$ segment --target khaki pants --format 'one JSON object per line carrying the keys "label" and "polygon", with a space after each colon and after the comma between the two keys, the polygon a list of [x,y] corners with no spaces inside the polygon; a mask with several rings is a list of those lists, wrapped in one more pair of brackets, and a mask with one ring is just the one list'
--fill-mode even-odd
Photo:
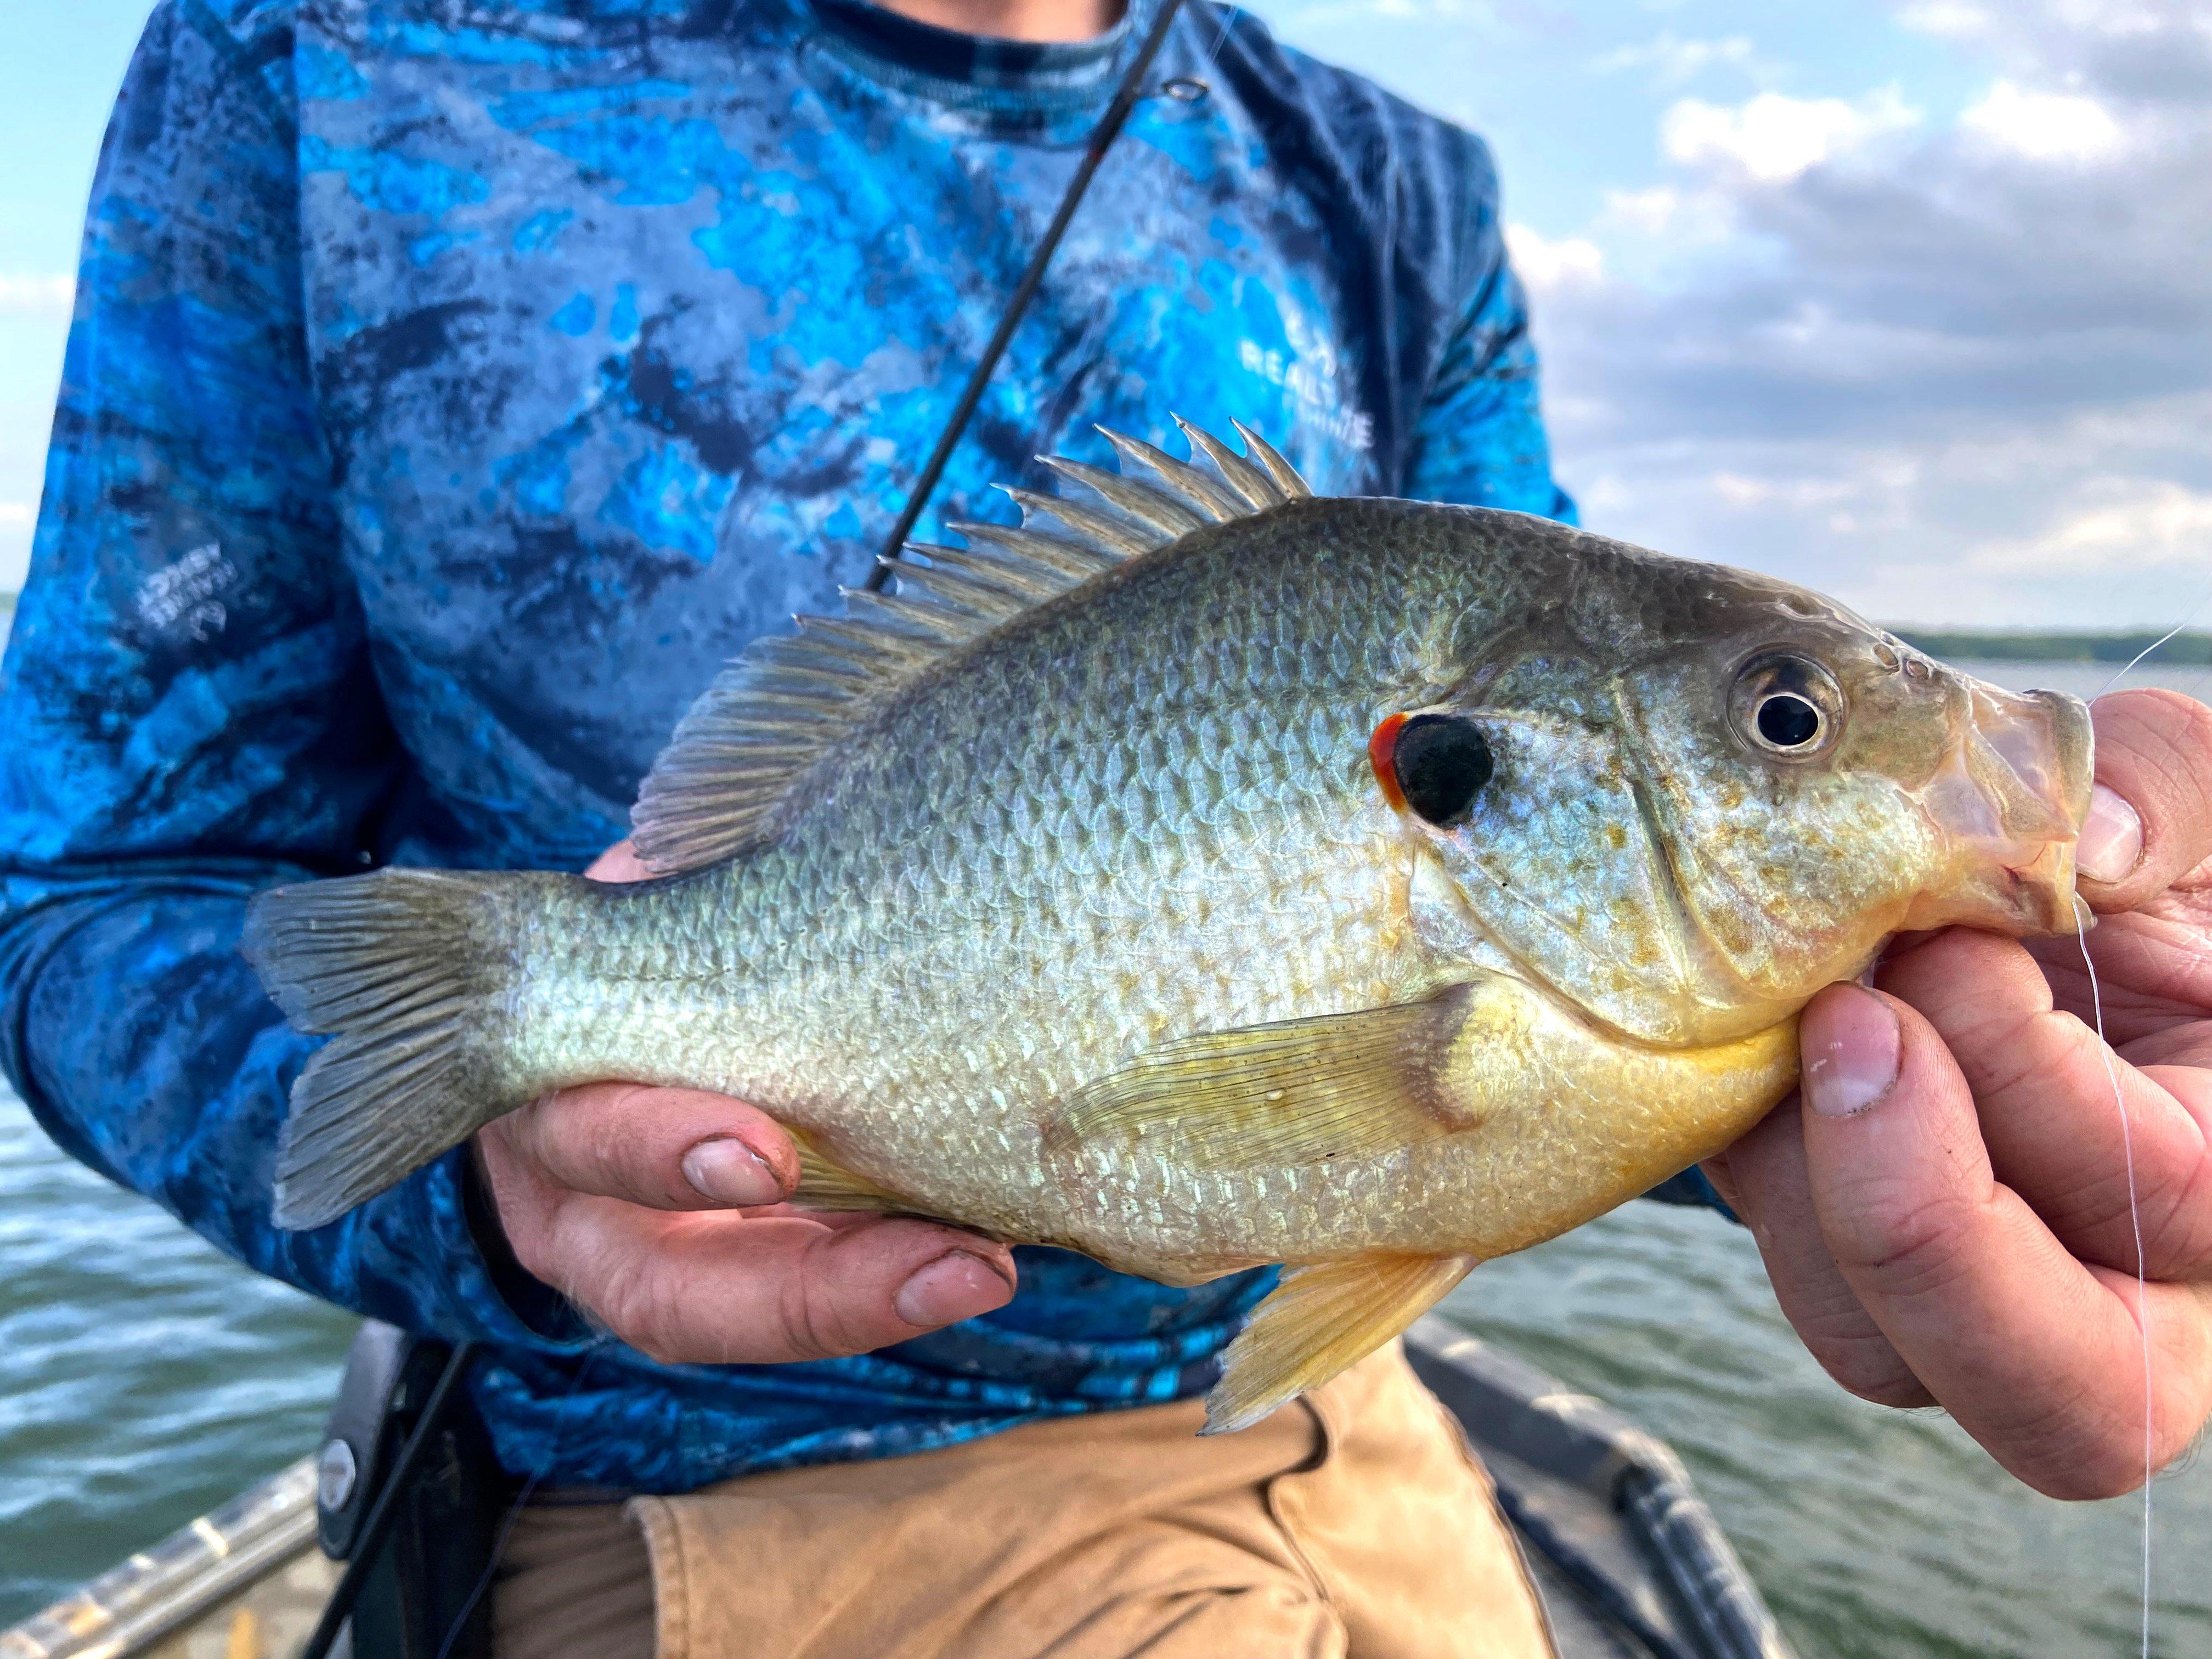
{"label": "khaki pants", "polygon": [[678,1498],[637,1498],[623,1506],[535,1504],[518,1517],[495,1601],[497,1659],[1545,1659],[1553,1653],[1539,1607],[1484,1474],[1443,1407],[1419,1385],[1395,1345],[1251,1430],[1200,1440],[1199,1402],[1048,1421],[929,1454],[747,1477]]}

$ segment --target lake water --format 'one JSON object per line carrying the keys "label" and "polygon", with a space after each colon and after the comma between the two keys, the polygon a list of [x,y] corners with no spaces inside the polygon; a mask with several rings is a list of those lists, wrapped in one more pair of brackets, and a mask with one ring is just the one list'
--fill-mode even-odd
{"label": "lake water", "polygon": [[[1852,1400],[1826,1381],[1779,1318],[1750,1240],[1717,1216],[1636,1204],[1550,1244],[1479,1270],[1446,1306],[1448,1316],[1613,1403],[1675,1444],[1807,1658],[2114,1659],[2136,1652],[2140,1499],[2067,1506],[2013,1483],[1939,1413],[1895,1413]],[[0,1627],[312,1448],[351,1327],[349,1318],[235,1267],[147,1205],[59,1157],[14,1100],[0,1097]],[[2166,1659],[2212,1655],[2212,1466],[2193,1455],[2155,1482],[2154,1651]],[[1989,678],[2095,694],[2111,671],[2069,665],[1975,665]],[[2212,695],[2212,673],[2181,672],[2135,677]]]}

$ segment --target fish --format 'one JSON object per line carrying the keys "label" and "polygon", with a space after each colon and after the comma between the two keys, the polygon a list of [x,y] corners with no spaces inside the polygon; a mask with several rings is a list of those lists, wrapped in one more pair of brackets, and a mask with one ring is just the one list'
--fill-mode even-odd
{"label": "fish", "polygon": [[892,592],[848,591],[846,611],[752,643],[686,713],[639,792],[633,839],[654,879],[617,885],[562,872],[396,869],[270,889],[251,904],[242,948],[297,1030],[330,1036],[296,1080],[277,1158],[275,1219],[317,1227],[547,1091],[603,1079],[719,1091],[769,1111],[800,1148],[799,1205],[938,1218],[1011,1243],[1058,1246],[1172,1285],[1279,1263],[1283,1274],[1225,1352],[1206,1431],[1243,1428],[1395,1337],[1478,1264],[1556,1237],[1728,1146],[1796,1085],[1798,1012],[1823,987],[1862,975],[1895,933],[1960,924],[2016,935],[2075,932],[2073,850],[2091,790],[2092,732],[2077,699],[1978,684],[1814,592],[1767,575],[1662,555],[1535,515],[1396,499],[1315,496],[1284,457],[1239,422],[1243,449],[1182,422],[1191,459],[1108,432],[1121,470],[1047,461],[1080,495],[1011,489],[1023,521],[954,525],[965,545],[915,548]]}

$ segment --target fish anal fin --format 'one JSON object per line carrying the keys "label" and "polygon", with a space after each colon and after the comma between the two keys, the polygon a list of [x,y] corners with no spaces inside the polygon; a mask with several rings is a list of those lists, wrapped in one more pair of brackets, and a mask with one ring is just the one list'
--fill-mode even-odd
{"label": "fish anal fin", "polygon": [[1459,1283],[1475,1264],[1473,1257],[1371,1254],[1335,1261],[1291,1267],[1224,1352],[1223,1375],[1206,1397],[1206,1435],[1230,1432],[1249,1426],[1304,1393],[1318,1387],[1397,1336]]}
{"label": "fish anal fin", "polygon": [[1482,1117],[1451,1084],[1447,1070],[1453,1042],[1467,1017],[1468,991],[1455,986],[1424,1000],[1183,1037],[1165,1044],[1080,1091],[1056,1112],[1045,1130],[1047,1156],[1060,1163],[1090,1150],[1143,1151],[1147,1156],[1198,1169],[1285,1168],[1377,1157],[1478,1126]]}

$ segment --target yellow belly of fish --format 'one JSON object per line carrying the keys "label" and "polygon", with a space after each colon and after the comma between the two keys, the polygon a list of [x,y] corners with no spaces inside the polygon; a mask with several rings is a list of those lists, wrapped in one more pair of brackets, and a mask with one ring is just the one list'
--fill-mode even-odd
{"label": "yellow belly of fish", "polygon": [[[1611,1208],[1735,1139],[1788,1091],[1797,1073],[1795,1019],[1730,1042],[1684,1050],[1645,1047],[1600,1030],[1516,980],[1486,974],[1424,1005],[1274,1026],[1259,1060],[1215,1036],[1176,1043],[1065,1111],[1044,1154],[1065,1210],[1052,1237],[1121,1269],[1187,1281],[1261,1261],[1313,1263],[1379,1252],[1490,1259],[1536,1244]],[[1401,1030],[1358,1030],[1395,1018]]]}
{"label": "yellow belly of fish", "polygon": [[1606,1211],[1736,1139],[1784,1095],[1797,1076],[1796,1019],[1710,1048],[1661,1050],[1599,1030],[1516,979],[1485,974],[1419,1003],[1174,1042],[1069,1103],[1046,1131],[1043,1153],[1066,1221],[1042,1240],[1082,1249],[1115,1267],[1173,1282],[1192,1282],[1257,1262],[1284,1261],[1292,1269],[1231,1350],[1209,1409],[1212,1429],[1241,1427],[1395,1336],[1480,1261],[1525,1249]]}

